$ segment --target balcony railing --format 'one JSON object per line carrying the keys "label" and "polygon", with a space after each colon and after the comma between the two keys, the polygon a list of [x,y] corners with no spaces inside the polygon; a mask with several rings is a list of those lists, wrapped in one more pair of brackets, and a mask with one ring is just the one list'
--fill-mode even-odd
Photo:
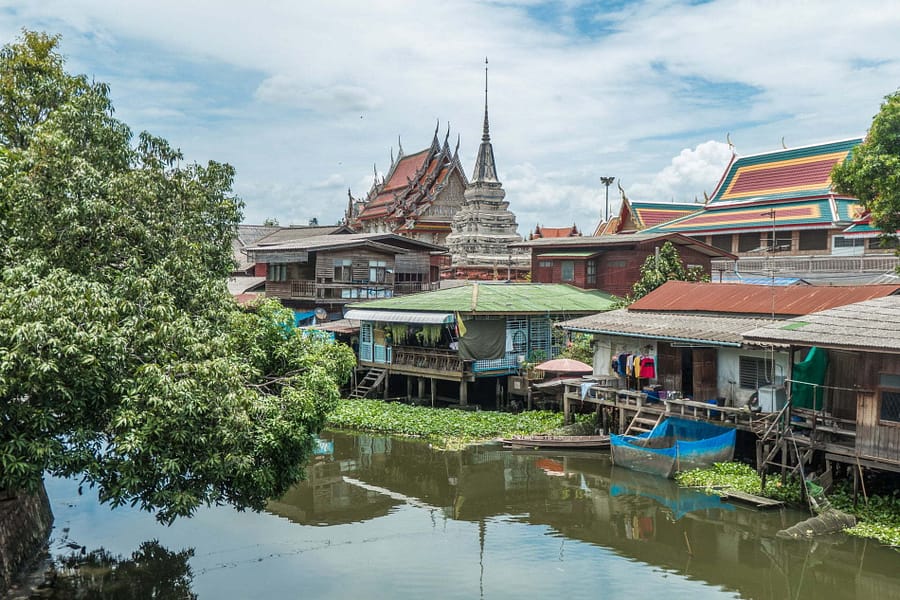
{"label": "balcony railing", "polygon": [[392,366],[404,366],[435,371],[462,373],[465,369],[465,361],[461,359],[456,351],[430,348],[420,348],[404,346],[395,346],[393,349]]}
{"label": "balcony railing", "polygon": [[381,298],[389,298],[395,296],[439,289],[439,282],[372,283],[368,282],[333,282],[325,283],[312,280],[289,280],[282,282],[266,281],[266,295],[277,298],[343,301],[363,300]]}

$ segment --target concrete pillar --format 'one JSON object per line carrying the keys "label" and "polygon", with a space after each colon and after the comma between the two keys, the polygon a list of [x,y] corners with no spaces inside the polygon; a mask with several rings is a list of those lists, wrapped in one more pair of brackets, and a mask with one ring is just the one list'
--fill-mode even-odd
{"label": "concrete pillar", "polygon": [[425,398],[425,386],[426,382],[424,377],[417,377],[418,387],[418,396],[421,400]]}
{"label": "concrete pillar", "polygon": [[467,382],[461,379],[459,387],[460,405],[463,406],[467,406],[468,402],[467,397]]}

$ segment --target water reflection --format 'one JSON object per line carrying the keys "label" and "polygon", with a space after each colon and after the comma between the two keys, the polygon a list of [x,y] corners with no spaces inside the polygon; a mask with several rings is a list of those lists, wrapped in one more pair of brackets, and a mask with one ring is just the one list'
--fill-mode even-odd
{"label": "water reflection", "polygon": [[802,513],[786,510],[767,512],[738,508],[698,491],[679,488],[675,482],[611,466],[606,454],[511,451],[495,446],[482,446],[459,452],[436,452],[420,442],[333,433],[334,453],[319,456],[309,470],[310,479],[270,506],[272,512],[302,524],[315,525],[354,523],[384,517],[405,504],[438,512],[443,518],[477,523],[480,537],[485,535],[484,522],[502,520],[547,527],[547,534],[608,549],[620,556],[753,598],[858,597],[860,593],[877,594],[877,598],[900,598],[900,582],[897,577],[898,553],[874,544],[842,536],[810,543],[776,540],[775,533],[807,516]]}
{"label": "water reflection", "polygon": [[[193,555],[172,553],[171,569],[155,573],[156,585],[134,570],[115,568],[134,585],[189,591],[201,598],[425,598],[630,597],[752,598],[763,600],[837,598],[900,598],[899,554],[876,544],[839,536],[811,543],[776,540],[775,532],[808,516],[794,511],[761,512],[734,506],[652,476],[611,467],[607,453],[510,451],[497,446],[480,446],[460,452],[440,452],[419,441],[328,432],[307,472],[311,478],[268,506],[268,514],[240,513],[228,507],[211,507],[168,528],[159,526],[148,514],[126,508],[111,511],[77,492],[77,482],[48,479],[48,489],[59,529],[72,529],[68,542],[125,556],[119,563],[141,563],[148,554],[142,540],[159,539],[161,548],[192,548]],[[146,597],[146,587],[136,587],[132,597]],[[98,565],[110,562],[98,554]]]}

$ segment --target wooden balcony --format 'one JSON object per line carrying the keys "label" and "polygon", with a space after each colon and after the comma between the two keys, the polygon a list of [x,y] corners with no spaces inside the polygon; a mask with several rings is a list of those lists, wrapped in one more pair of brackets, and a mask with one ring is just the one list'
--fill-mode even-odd
{"label": "wooden balcony", "polygon": [[447,349],[440,349],[405,346],[393,346],[389,368],[392,373],[399,374],[422,376],[455,381],[472,379],[471,361],[466,361],[460,358],[458,352]]}
{"label": "wooden balcony", "polygon": [[309,300],[320,300],[332,303],[344,303],[356,301],[390,297],[439,289],[439,282],[372,283],[366,282],[318,282],[314,280],[289,280],[282,282],[266,281],[266,296],[277,298]]}

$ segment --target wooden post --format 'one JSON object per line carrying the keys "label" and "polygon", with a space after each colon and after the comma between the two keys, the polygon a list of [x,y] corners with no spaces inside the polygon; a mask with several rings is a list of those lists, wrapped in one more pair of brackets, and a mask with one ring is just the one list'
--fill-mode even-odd
{"label": "wooden post", "polygon": [[564,420],[564,424],[566,425],[570,424],[570,401],[568,393],[563,392],[563,404]]}
{"label": "wooden post", "polygon": [[425,378],[421,377],[417,377],[418,389],[418,396],[421,400],[425,398]]}
{"label": "wooden post", "polygon": [[435,405],[436,395],[436,391],[435,382],[434,378],[430,378],[430,390],[431,406],[434,407]]}
{"label": "wooden post", "polygon": [[389,396],[389,381],[390,373],[386,373],[383,382],[383,400],[387,400]]}
{"label": "wooden post", "polygon": [[459,389],[460,403],[461,406],[467,406],[468,403],[467,398],[467,383],[464,379],[460,381]]}
{"label": "wooden post", "polygon": [[412,377],[407,375],[406,378],[406,398],[409,403],[412,399]]}

